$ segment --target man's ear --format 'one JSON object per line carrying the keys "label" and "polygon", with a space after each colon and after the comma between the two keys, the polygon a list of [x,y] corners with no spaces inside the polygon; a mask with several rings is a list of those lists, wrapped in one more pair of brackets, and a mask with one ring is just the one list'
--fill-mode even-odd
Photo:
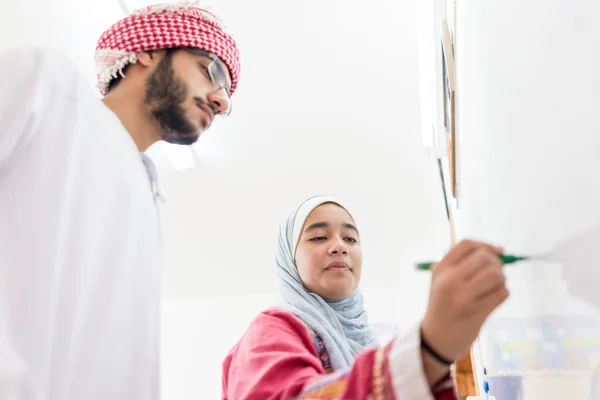
{"label": "man's ear", "polygon": [[158,61],[157,53],[152,51],[141,51],[136,53],[137,63],[146,67],[150,67]]}

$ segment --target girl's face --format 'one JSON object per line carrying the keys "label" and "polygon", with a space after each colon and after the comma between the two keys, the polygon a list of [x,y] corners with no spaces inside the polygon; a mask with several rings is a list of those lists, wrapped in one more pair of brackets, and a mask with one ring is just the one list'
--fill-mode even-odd
{"label": "girl's face", "polygon": [[316,208],[310,213],[303,226],[296,249],[295,260],[301,279],[307,289],[326,300],[335,301],[343,299],[351,295],[357,288],[360,281],[362,262],[362,251],[360,245],[358,231],[351,216],[345,209],[334,203],[324,203]]}

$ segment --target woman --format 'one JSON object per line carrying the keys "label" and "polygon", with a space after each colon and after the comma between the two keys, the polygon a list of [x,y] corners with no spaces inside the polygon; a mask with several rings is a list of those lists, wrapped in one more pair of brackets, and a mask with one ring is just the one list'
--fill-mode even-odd
{"label": "woman", "polygon": [[286,218],[279,231],[276,262],[283,300],[278,307],[262,312],[252,323],[241,339],[228,354],[223,364],[223,399],[233,400],[300,399],[456,399],[449,370],[452,361],[467,353],[487,316],[508,297],[498,256],[502,249],[478,242],[464,241],[455,247],[434,267],[428,309],[422,323],[404,337],[398,337],[382,348],[374,342],[367,323],[362,296],[358,288],[362,265],[362,255],[357,225],[349,213],[339,201],[326,197],[314,197],[305,201]]}

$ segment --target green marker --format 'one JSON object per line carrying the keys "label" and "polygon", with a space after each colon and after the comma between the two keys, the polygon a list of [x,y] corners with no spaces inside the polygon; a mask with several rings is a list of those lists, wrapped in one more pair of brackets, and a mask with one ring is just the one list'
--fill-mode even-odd
{"label": "green marker", "polygon": [[[511,264],[516,262],[529,260],[532,257],[526,256],[522,256],[508,255],[504,254],[499,256],[500,260],[505,264]],[[417,263],[416,266],[418,270],[431,270],[437,262],[427,262],[423,263]]]}

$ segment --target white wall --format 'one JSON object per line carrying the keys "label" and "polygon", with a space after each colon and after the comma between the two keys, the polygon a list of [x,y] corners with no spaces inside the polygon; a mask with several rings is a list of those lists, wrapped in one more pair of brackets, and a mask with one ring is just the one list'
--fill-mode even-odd
{"label": "white wall", "polygon": [[[559,249],[559,242],[591,229],[591,233],[574,241],[549,262],[536,262],[506,267],[512,297],[491,322],[497,323],[485,332],[486,351],[505,339],[516,317],[529,317],[529,325],[515,330],[510,335],[522,337],[521,344],[533,343],[547,350],[545,356],[534,356],[526,369],[511,371],[524,376],[523,384],[526,399],[589,399],[588,366],[575,360],[574,345],[580,345],[589,357],[600,344],[600,331],[577,327],[569,318],[580,316],[596,323],[600,306],[597,289],[598,275],[596,254],[600,237],[597,226],[600,200],[599,159],[600,135],[597,119],[600,104],[600,57],[597,49],[600,30],[596,20],[600,10],[600,3],[592,0],[575,2],[563,0],[525,2],[516,0],[497,2],[488,0],[457,5],[456,45],[460,119],[460,229],[462,234],[503,244],[510,253],[537,254]],[[552,333],[571,335],[579,329],[576,335],[588,337],[564,347],[554,347],[558,341],[548,336]],[[560,329],[555,331],[544,326],[542,317],[554,316]],[[488,373],[503,373],[490,366],[491,357],[488,353]],[[587,355],[580,354],[580,362]]]}
{"label": "white wall", "polygon": [[420,129],[418,66],[415,27],[416,1],[335,2],[331,1],[282,2],[275,0],[262,0],[254,2],[230,2],[214,5],[238,37],[243,64],[239,91],[234,94],[233,115],[199,140],[200,166],[192,171],[176,172],[161,167],[161,178],[167,201],[162,210],[167,262],[164,292],[169,311],[164,315],[164,391],[167,399],[191,398],[207,389],[216,398],[220,385],[220,361],[258,311],[273,303],[277,296],[274,259],[277,227],[285,215],[302,199],[320,193],[331,194],[348,203],[361,230],[365,257],[363,288],[372,323],[395,322],[401,330],[418,321],[426,306],[429,274],[414,272],[414,261],[439,257],[449,244],[449,235],[436,161],[425,154]]}
{"label": "white wall", "polygon": [[[168,200],[163,209],[163,222],[169,267],[166,290],[179,296],[199,293],[217,295],[223,291],[213,281],[230,277],[233,270],[237,279],[228,283],[230,290],[245,292],[274,287],[274,245],[277,226],[289,210],[306,197],[319,193],[330,193],[349,203],[363,231],[366,258],[365,281],[394,286],[405,278],[409,287],[413,262],[418,259],[436,257],[448,246],[448,230],[436,161],[426,155],[420,134],[419,99],[413,2],[409,1],[390,3],[381,1],[370,4],[371,17],[365,18],[363,3],[351,2],[342,7],[337,2],[297,3],[283,10],[275,0],[251,3],[236,3],[235,12],[226,8],[222,11],[239,38],[243,65],[240,87],[234,96],[234,113],[214,131],[209,131],[200,140],[201,162],[197,169],[180,173],[162,169],[162,183]],[[246,283],[255,277],[259,277],[251,288]]]}

